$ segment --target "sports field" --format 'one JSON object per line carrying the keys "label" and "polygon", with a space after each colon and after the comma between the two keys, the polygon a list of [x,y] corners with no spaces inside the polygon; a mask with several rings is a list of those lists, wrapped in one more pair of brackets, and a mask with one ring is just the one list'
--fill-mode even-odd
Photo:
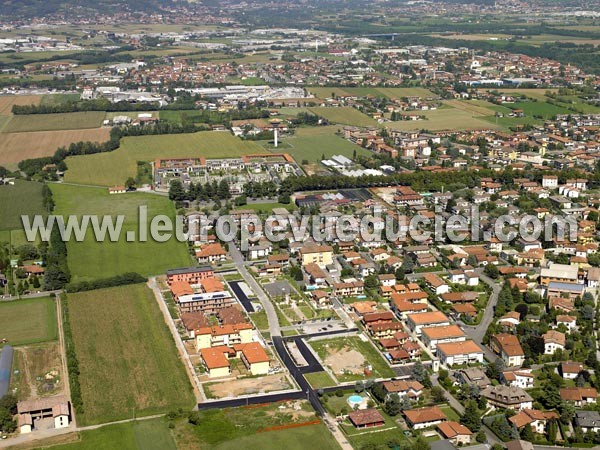
{"label": "sports field", "polygon": [[176,446],[168,426],[166,419],[162,418],[144,420],[105,426],[97,429],[84,431],[80,432],[78,441],[68,444],[53,446],[52,448],[58,450],[108,450],[116,448],[123,450],[176,450]]}
{"label": "sports field", "polygon": [[21,180],[15,180],[15,185],[6,185],[0,186],[0,230],[5,230],[22,229],[21,215],[44,215],[48,214],[43,205],[42,192],[43,184]]}
{"label": "sports field", "polygon": [[84,412],[78,414],[79,424],[93,424],[119,420],[170,411],[178,408],[191,409],[194,403],[192,388],[169,331],[151,290],[145,284],[141,284],[86,292],[68,295],[69,319],[80,372],[80,380]]}
{"label": "sports field", "polygon": [[57,339],[57,322],[56,307],[53,298],[47,297],[42,298],[28,299],[0,303],[0,339],[6,338],[11,345],[24,345],[49,341]]}
{"label": "sports field", "polygon": [[130,137],[124,138],[121,142],[121,147],[112,152],[66,158],[68,169],[65,175],[65,181],[74,183],[93,184],[103,186],[122,185],[129,176],[136,177],[137,161],[151,161],[163,157],[182,157],[204,156],[208,158],[221,158],[234,157],[246,154],[261,153],[265,151],[259,144],[249,141],[243,141],[226,132],[201,132],[188,134]]}
{"label": "sports field", "polygon": [[374,127],[379,124],[372,118],[364,114],[352,107],[313,107],[309,109],[312,113],[324,118],[333,123],[347,125],[365,127]]}
{"label": "sports field", "polygon": [[24,105],[39,105],[42,97],[38,95],[24,95],[20,96],[0,96],[0,115],[12,115],[12,106],[15,105],[23,106]]}
{"label": "sports field", "polygon": [[[186,243],[179,242],[174,238],[162,243],[154,241],[149,234],[146,242],[139,242],[138,207],[147,206],[149,222],[155,215],[164,214],[172,218],[176,215],[173,203],[167,197],[142,193],[132,193],[116,195],[109,195],[107,189],[56,184],[51,186],[56,204],[56,214],[81,216],[85,214],[103,216],[124,215],[123,227],[117,242],[109,242],[107,237],[105,242],[97,242],[91,229],[89,229],[83,241],[77,243],[73,237],[67,244],[68,260],[73,282],[85,281],[112,276],[128,272],[136,272],[146,276],[164,273],[167,268],[188,266],[190,262]],[[128,231],[136,232],[136,241],[127,242],[126,235]]]}
{"label": "sports field", "polygon": [[20,133],[4,133],[0,135],[0,165],[3,165],[10,169],[15,169],[17,164],[21,160],[53,155],[59,147],[66,146],[79,141],[104,142],[108,140],[110,136],[110,128],[96,128],[92,129],[49,131],[28,132]]}
{"label": "sports field", "polygon": [[101,111],[91,111],[87,112],[77,112],[71,113],[49,114],[15,115],[4,128],[3,133],[17,133],[35,131],[48,131],[65,130],[88,129],[100,127],[105,117],[105,113]]}

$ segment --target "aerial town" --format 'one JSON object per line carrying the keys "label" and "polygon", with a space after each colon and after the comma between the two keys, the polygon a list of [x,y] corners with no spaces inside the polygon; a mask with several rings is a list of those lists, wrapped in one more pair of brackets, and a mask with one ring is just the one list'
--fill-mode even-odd
{"label": "aerial town", "polygon": [[371,2],[338,0],[272,3],[265,0],[176,2],[172,0],[0,2],[0,449],[167,449],[482,450],[539,450],[600,447],[600,120],[600,3],[575,1],[465,0]]}

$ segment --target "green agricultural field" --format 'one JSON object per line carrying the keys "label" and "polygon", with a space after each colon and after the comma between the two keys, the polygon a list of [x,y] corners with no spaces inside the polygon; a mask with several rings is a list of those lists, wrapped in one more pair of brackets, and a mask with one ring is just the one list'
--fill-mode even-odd
{"label": "green agricultural field", "polygon": [[42,215],[46,217],[47,213],[43,205],[42,192],[43,185],[41,183],[17,180],[14,185],[6,185],[0,186],[0,230],[22,229],[21,215],[27,215],[31,216],[38,215]]}
{"label": "green agricultural field", "polygon": [[408,120],[392,122],[386,124],[391,128],[399,130],[417,130],[424,129],[433,131],[448,130],[472,130],[501,128],[481,120],[484,116],[465,110],[451,108],[442,108],[431,111],[419,111],[418,114],[426,116],[427,120],[408,121]]}
{"label": "green agricultural field", "polygon": [[516,102],[509,105],[510,109],[521,109],[526,115],[530,117],[539,116],[545,119],[549,119],[558,114],[569,114],[570,112],[568,109],[558,106],[544,102],[538,101],[537,102],[531,101],[525,101],[523,102]]}
{"label": "green agricultural field", "polygon": [[256,153],[264,153],[264,149],[257,143],[249,141],[243,141],[226,132],[200,132],[188,134],[149,136],[129,137],[122,139],[120,148],[112,152],[81,156],[69,157],[66,161],[68,169],[65,175],[65,181],[73,183],[91,184],[103,186],[122,185],[128,177],[136,177],[137,161],[153,161],[158,158],[204,156],[208,158],[224,158]]}
{"label": "green agricultural field", "polygon": [[101,126],[105,116],[104,112],[79,112],[71,113],[19,115],[13,116],[9,123],[4,128],[3,132],[10,133],[40,131],[71,130],[97,128]]}
{"label": "green agricultural field", "polygon": [[241,448],[245,450],[278,450],[284,448],[288,450],[302,450],[306,448],[306,443],[309,442],[320,450],[336,450],[340,447],[328,430],[325,425],[312,425],[310,426],[274,431],[246,436],[223,443],[215,447],[215,450],[237,450]]}
{"label": "green agricultural field", "polygon": [[424,98],[437,96],[427,89],[420,87],[388,88],[362,87],[346,87],[342,88],[320,87],[311,87],[307,89],[318,98],[324,99],[329,97],[330,99],[333,93],[336,97],[341,96],[365,96],[386,97],[392,99],[397,99],[407,97],[418,96]]}
{"label": "green agricultural field", "polygon": [[47,106],[52,105],[57,105],[80,100],[80,94],[75,93],[73,94],[49,94],[42,96],[41,105],[45,105]]}
{"label": "green agricultural field", "polygon": [[83,401],[83,412],[78,412],[79,424],[94,424],[126,419],[134,416],[142,416],[171,411],[179,408],[190,409],[194,403],[192,388],[169,331],[152,291],[146,285],[140,284],[85,292],[68,295],[69,319],[80,372],[79,377]]}
{"label": "green agricultural field", "polygon": [[176,450],[176,446],[168,426],[166,419],[162,418],[151,419],[105,426],[97,429],[79,432],[80,440],[77,442],[51,447],[57,450],[110,450],[118,447],[121,450]]}
{"label": "green agricultural field", "polygon": [[[170,268],[190,265],[186,242],[179,242],[174,238],[162,243],[154,241],[149,234],[146,242],[138,242],[138,210],[140,206],[147,206],[149,222],[154,216],[161,214],[174,218],[175,210],[173,203],[167,197],[143,193],[132,193],[116,195],[109,195],[107,189],[55,184],[51,186],[56,204],[56,214],[67,216],[98,215],[101,220],[104,215],[112,216],[123,215],[124,219],[121,233],[117,242],[109,242],[108,235],[105,242],[97,242],[94,238],[93,230],[89,229],[83,242],[76,242],[73,236],[67,244],[69,265],[73,282],[87,281],[109,277],[127,272],[137,272],[145,276],[160,274]],[[125,236],[129,230],[136,233],[136,240],[128,243]]]}
{"label": "green agricultural field", "polygon": [[0,303],[0,339],[6,338],[11,345],[24,345],[49,341],[57,339],[58,334],[57,329],[57,322],[56,307],[53,298],[49,297],[44,298],[26,299]]}
{"label": "green agricultural field", "polygon": [[365,127],[373,127],[378,126],[378,123],[372,118],[364,114],[352,107],[313,107],[309,109],[312,113],[324,118],[333,123],[347,125]]}
{"label": "green agricultural field", "polygon": [[342,127],[334,126],[322,127],[301,128],[297,130],[295,135],[291,137],[283,137],[282,142],[289,146],[283,150],[289,154],[300,164],[303,160],[307,160],[311,163],[320,162],[323,154],[327,158],[332,156],[341,154],[347,157],[352,158],[355,151],[359,155],[369,156],[369,151],[335,134]]}
{"label": "green agricultural field", "polygon": [[11,118],[11,116],[5,115],[0,115],[0,133],[1,133],[6,125],[7,125]]}

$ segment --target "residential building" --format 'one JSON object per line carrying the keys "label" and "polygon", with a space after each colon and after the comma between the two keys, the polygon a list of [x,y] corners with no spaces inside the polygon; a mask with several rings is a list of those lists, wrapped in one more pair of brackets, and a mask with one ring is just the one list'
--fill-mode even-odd
{"label": "residential building", "polygon": [[212,267],[208,266],[204,266],[200,267],[196,267],[172,269],[167,271],[167,281],[170,286],[174,281],[183,281],[188,283],[192,285],[198,284],[201,280],[214,277],[214,271]]}
{"label": "residential building", "polygon": [[548,332],[542,335],[544,342],[544,348],[545,346],[544,354],[548,355],[552,355],[558,350],[564,350],[565,346],[566,338],[564,334],[555,330],[549,330]]}
{"label": "residential building", "polygon": [[457,446],[470,445],[473,433],[468,428],[461,424],[457,422],[453,421],[447,421],[441,423],[437,425],[437,429],[444,438],[449,440],[453,445]]}
{"label": "residential building", "polygon": [[434,311],[432,312],[427,312],[411,314],[406,314],[406,322],[409,329],[417,335],[420,335],[422,328],[426,327],[441,326],[446,326],[450,325],[450,320],[442,311]]}
{"label": "residential building", "polygon": [[452,324],[453,325],[443,326],[425,327],[421,329],[421,341],[433,351],[439,343],[456,342],[466,341],[466,335],[458,325]]}
{"label": "residential building", "polygon": [[586,387],[567,387],[560,389],[560,395],[562,400],[564,401],[573,403],[575,407],[583,407],[590,404],[596,404],[598,395],[596,388]]}
{"label": "residential building", "polygon": [[348,418],[354,427],[360,429],[377,427],[385,425],[385,419],[378,410],[373,408],[367,409],[354,411],[348,414]]}
{"label": "residential building", "polygon": [[329,265],[333,263],[333,247],[326,245],[317,245],[312,244],[303,246],[300,250],[300,254],[303,267],[308,264],[316,264],[322,269]]}
{"label": "residential building", "polygon": [[533,399],[527,392],[520,388],[516,387],[501,385],[496,386],[489,386],[481,392],[481,395],[485,397],[490,405],[506,409],[513,409],[519,411],[527,408],[531,410]]}
{"label": "residential building", "polygon": [[447,418],[443,411],[437,406],[433,406],[418,409],[406,410],[404,412],[407,424],[414,429],[422,429],[434,426],[447,420]]}
{"label": "residential building", "polygon": [[517,336],[503,333],[501,334],[493,335],[490,342],[491,349],[503,359],[504,363],[508,366],[521,366],[525,359],[525,355],[519,341]]}
{"label": "residential building", "polygon": [[472,340],[462,342],[440,343],[437,346],[437,355],[440,359],[441,364],[448,366],[478,363],[483,363],[484,355],[483,350]]}
{"label": "residential building", "polygon": [[557,420],[560,416],[555,412],[549,412],[532,409],[524,409],[508,419],[517,429],[520,429],[527,425],[530,425],[533,433],[544,434],[546,429],[547,423],[551,420]]}

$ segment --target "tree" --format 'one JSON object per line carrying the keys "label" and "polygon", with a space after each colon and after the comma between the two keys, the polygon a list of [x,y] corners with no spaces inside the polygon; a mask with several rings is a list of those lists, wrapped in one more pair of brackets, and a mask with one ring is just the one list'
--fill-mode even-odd
{"label": "tree", "polygon": [[413,259],[409,256],[408,256],[406,257],[405,257],[403,262],[402,265],[402,270],[406,273],[412,273],[414,269],[414,263]]}
{"label": "tree", "polygon": [[431,381],[429,375],[420,361],[417,361],[413,366],[412,375],[414,379],[421,383],[424,387],[429,388],[432,386]]}
{"label": "tree", "polygon": [[477,403],[473,400],[468,400],[465,405],[465,409],[464,413],[460,419],[460,423],[470,429],[471,431],[476,432],[481,429],[481,424],[480,419],[481,415],[477,407]]}
{"label": "tree", "polygon": [[134,189],[136,186],[136,182],[134,178],[130,177],[126,180],[125,185],[125,187],[128,189]]}
{"label": "tree", "polygon": [[499,277],[499,269],[493,264],[489,264],[485,266],[484,272],[489,278],[496,279]]}
{"label": "tree", "polygon": [[398,394],[391,394],[388,398],[384,404],[383,408],[386,413],[390,416],[395,416],[399,414],[401,410],[401,405],[400,400]]}
{"label": "tree", "polygon": [[476,441],[479,443],[485,443],[487,440],[487,438],[483,429],[480,429],[477,433],[475,437]]}
{"label": "tree", "polygon": [[411,450],[429,450],[430,448],[430,444],[426,441],[422,435],[419,435],[419,436],[416,441],[415,441],[410,445]]}
{"label": "tree", "polygon": [[520,431],[520,437],[521,439],[529,442],[533,442],[535,438],[533,431],[530,424],[526,424]]}
{"label": "tree", "polygon": [[384,401],[386,397],[387,393],[382,383],[381,382],[377,382],[372,385],[371,390],[370,390],[372,395],[380,402],[384,402]]}
{"label": "tree", "polygon": [[431,392],[432,400],[436,403],[441,403],[445,401],[446,401],[444,390],[439,386],[434,386],[431,388]]}
{"label": "tree", "polygon": [[186,196],[185,190],[181,181],[177,180],[173,180],[170,185],[169,190],[169,199],[175,201],[181,201],[185,200]]}

